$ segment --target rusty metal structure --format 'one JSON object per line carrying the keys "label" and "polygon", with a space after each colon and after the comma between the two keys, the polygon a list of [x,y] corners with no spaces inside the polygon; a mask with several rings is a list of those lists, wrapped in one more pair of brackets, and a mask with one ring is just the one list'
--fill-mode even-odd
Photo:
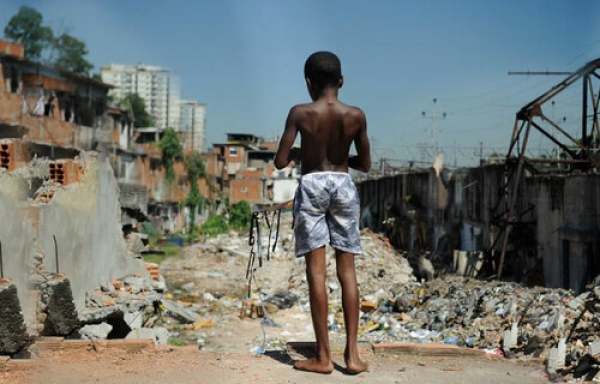
{"label": "rusty metal structure", "polygon": [[[521,219],[531,208],[517,208],[518,191],[525,171],[533,174],[545,172],[542,165],[555,164],[551,172],[600,172],[600,126],[598,120],[598,110],[600,106],[600,76],[598,72],[600,67],[600,59],[595,59],[567,76],[564,80],[520,109],[517,113],[505,164],[505,180],[494,213],[494,219],[491,224],[499,228],[500,232],[487,251],[501,251],[497,269],[497,278],[501,279],[505,256],[510,234],[514,227],[519,224]],[[544,111],[544,107],[564,90],[581,83],[581,137],[577,139],[567,132],[559,121],[549,117]],[[533,131],[537,131],[560,148],[560,156],[556,158],[527,157],[528,141]]]}

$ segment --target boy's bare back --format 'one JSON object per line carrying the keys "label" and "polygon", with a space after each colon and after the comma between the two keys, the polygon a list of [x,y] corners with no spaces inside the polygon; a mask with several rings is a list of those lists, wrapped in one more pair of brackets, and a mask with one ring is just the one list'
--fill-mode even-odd
{"label": "boy's bare back", "polygon": [[[320,99],[312,103],[297,105],[290,112],[288,123],[295,125],[291,129],[300,133],[302,150],[299,156],[302,168],[302,174],[324,171],[348,172],[348,156],[352,143],[356,142],[357,149],[360,153],[365,142],[366,134],[366,121],[364,113],[358,108],[346,105],[337,100],[332,101]],[[368,154],[368,147],[363,151]]]}

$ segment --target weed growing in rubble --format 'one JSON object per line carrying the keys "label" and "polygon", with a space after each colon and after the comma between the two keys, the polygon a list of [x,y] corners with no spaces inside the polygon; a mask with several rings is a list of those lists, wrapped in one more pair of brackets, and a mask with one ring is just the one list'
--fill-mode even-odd
{"label": "weed growing in rubble", "polygon": [[243,231],[248,229],[249,227],[252,213],[250,205],[247,201],[243,200],[232,205],[229,210],[229,226],[233,229],[239,231]]}
{"label": "weed growing in rubble", "polygon": [[227,233],[229,229],[229,225],[225,219],[222,215],[212,215],[200,228],[200,234],[210,236],[215,236],[219,234]]}
{"label": "weed growing in rubble", "polygon": [[185,346],[186,344],[185,342],[180,339],[176,337],[170,337],[168,340],[168,344],[172,346]]}

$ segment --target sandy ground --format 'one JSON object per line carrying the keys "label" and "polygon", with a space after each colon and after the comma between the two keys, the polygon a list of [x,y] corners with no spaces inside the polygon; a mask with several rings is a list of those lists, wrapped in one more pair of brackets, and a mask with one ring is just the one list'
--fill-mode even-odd
{"label": "sandy ground", "polygon": [[[238,307],[221,308],[217,306],[210,311],[211,316],[219,313],[212,327],[195,331],[181,331],[180,340],[195,344],[184,347],[165,346],[134,352],[117,349],[65,350],[58,352],[47,352],[37,357],[34,372],[0,374],[0,383],[21,384],[38,383],[42,384],[97,383],[117,384],[146,383],[217,383],[221,384],[246,383],[426,383],[430,384],[477,383],[529,384],[547,382],[542,367],[509,360],[455,357],[389,356],[368,354],[363,356],[370,364],[369,372],[353,376],[344,373],[342,352],[344,341],[343,332],[330,333],[336,369],[332,374],[327,376],[295,371],[292,367],[294,361],[305,356],[267,350],[265,354],[252,355],[251,351],[261,345],[264,338],[259,319],[240,319]],[[204,292],[225,292],[234,297],[244,290],[245,258],[220,256],[208,257],[192,247],[185,247],[182,257],[167,259],[161,266],[161,272],[175,286],[194,281],[194,291],[190,296],[198,301]],[[277,327],[264,327],[267,340],[277,340],[281,349],[287,341],[314,341],[309,313],[297,305],[292,308],[271,313]],[[260,273],[259,280],[271,286],[287,287],[290,272],[294,266],[292,260],[273,259]],[[199,350],[195,342],[198,337],[205,341],[203,350]]]}
{"label": "sandy ground", "polygon": [[412,383],[447,384],[482,383],[523,384],[548,382],[539,367],[507,360],[469,359],[454,357],[437,358],[414,356],[365,356],[370,366],[369,372],[353,376],[344,373],[342,355],[334,354],[336,369],[330,376],[295,371],[291,366],[295,360],[302,357],[279,352],[256,355],[245,353],[226,353],[198,351],[194,346],[182,347],[160,347],[154,350],[145,350],[133,353],[115,349],[55,352],[41,357],[35,371],[30,374],[9,373],[0,378],[0,383],[22,384],[37,383],[41,384],[98,383],[116,384],[215,383],[227,384],[270,383],[302,384],[311,383]]}

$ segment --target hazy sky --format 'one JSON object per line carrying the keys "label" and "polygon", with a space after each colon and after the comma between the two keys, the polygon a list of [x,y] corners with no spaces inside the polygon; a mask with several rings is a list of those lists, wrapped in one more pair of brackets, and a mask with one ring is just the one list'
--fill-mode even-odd
{"label": "hazy sky", "polygon": [[[486,152],[508,147],[516,110],[562,80],[566,76],[509,76],[508,71],[573,71],[600,55],[600,2],[593,0],[508,0],[498,1],[468,0],[408,1],[302,0],[218,0],[213,1],[53,0],[28,1],[4,0],[0,4],[0,23],[4,26],[21,5],[31,5],[43,14],[45,23],[57,31],[67,31],[85,42],[90,52],[88,58],[98,69],[107,63],[146,64],[168,67],[181,79],[184,97],[207,103],[207,144],[224,141],[226,132],[244,132],[273,138],[281,133],[289,108],[294,104],[309,101],[302,73],[305,59],[316,50],[330,50],[340,56],[345,82],[339,97],[344,102],[361,107],[366,113],[374,155],[403,160],[420,159],[419,145],[442,146],[449,162],[458,157],[459,165],[473,159],[475,150],[482,142]],[[564,117],[568,129],[576,135],[581,91],[579,86],[555,103],[553,115]]]}

